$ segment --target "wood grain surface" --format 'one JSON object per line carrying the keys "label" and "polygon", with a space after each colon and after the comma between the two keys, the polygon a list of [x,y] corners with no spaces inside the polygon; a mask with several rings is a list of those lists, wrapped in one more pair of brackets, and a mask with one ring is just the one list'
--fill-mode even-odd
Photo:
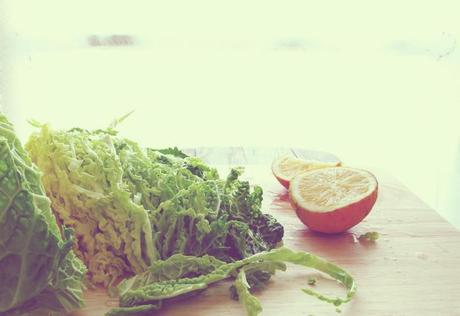
{"label": "wood grain surface", "polygon": [[[341,308],[340,315],[460,315],[460,233],[387,172],[365,166],[376,175],[379,182],[379,197],[370,215],[361,223],[346,233],[330,236],[311,232],[298,220],[289,203],[287,192],[271,174],[270,164],[273,158],[284,153],[291,153],[299,157],[333,161],[338,158],[329,154],[298,149],[268,148],[249,148],[233,147],[229,148],[201,148],[185,149],[190,154],[196,155],[218,168],[221,176],[226,174],[230,166],[243,165],[247,168],[244,177],[254,184],[260,184],[264,190],[263,209],[277,218],[285,227],[284,244],[292,249],[313,252],[343,267],[355,277],[359,289],[354,300]],[[305,294],[299,290],[307,285],[310,276],[317,278],[316,289],[329,294],[344,294],[340,285],[313,270],[288,265],[288,271],[278,273],[270,283],[269,287],[258,294],[264,308],[263,315],[339,315],[334,307]],[[195,298],[168,306],[154,315],[178,316],[183,315],[245,315],[242,306],[229,298],[229,282],[223,282],[210,288]],[[102,315],[117,304],[117,300],[109,298],[101,288],[85,292],[87,307],[71,314],[75,316],[91,316]],[[375,243],[357,242],[356,237],[368,231],[379,231],[381,238]],[[349,166],[354,166],[349,162],[344,163]]]}

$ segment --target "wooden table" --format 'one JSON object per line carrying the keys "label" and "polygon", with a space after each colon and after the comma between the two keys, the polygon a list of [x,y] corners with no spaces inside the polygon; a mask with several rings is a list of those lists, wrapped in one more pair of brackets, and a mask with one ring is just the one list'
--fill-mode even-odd
{"label": "wooden table", "polygon": [[[341,315],[460,315],[460,233],[405,187],[387,173],[374,168],[369,168],[379,179],[379,198],[370,215],[360,224],[344,234],[328,236],[311,232],[298,220],[289,203],[286,191],[271,174],[270,165],[273,158],[285,152],[290,152],[300,157],[333,161],[336,157],[328,154],[295,149],[249,148],[233,147],[229,148],[201,148],[185,150],[190,154],[198,156],[219,169],[221,176],[227,173],[229,166],[244,165],[246,169],[245,177],[255,184],[261,185],[264,189],[264,210],[274,215],[285,227],[284,245],[294,249],[312,252],[340,265],[351,273],[356,279],[358,290],[354,300],[341,308]],[[307,295],[299,290],[307,284],[308,277],[317,277],[317,289],[332,294],[344,293],[343,289],[335,282],[328,279],[313,270],[290,265],[287,272],[281,272],[276,275],[267,289],[258,295],[264,308],[263,315],[338,315],[334,307]],[[212,287],[196,298],[167,307],[156,314],[169,316],[188,315],[245,315],[242,306],[229,298],[228,288],[231,283],[225,282]],[[75,316],[101,315],[116,304],[116,300],[108,298],[101,289],[86,292],[87,308],[71,314]],[[375,243],[357,242],[355,237],[368,231],[378,231],[382,237]]]}

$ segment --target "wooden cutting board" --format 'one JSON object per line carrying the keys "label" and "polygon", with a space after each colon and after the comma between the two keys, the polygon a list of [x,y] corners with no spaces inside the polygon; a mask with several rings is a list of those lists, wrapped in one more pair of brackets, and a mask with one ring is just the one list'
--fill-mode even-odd
{"label": "wooden cutting board", "polygon": [[[188,153],[202,157],[205,161],[218,167],[221,175],[225,175],[230,166],[242,165],[246,167],[245,178],[264,187],[264,211],[274,215],[285,227],[284,244],[292,249],[306,251],[319,255],[343,267],[355,277],[359,289],[354,300],[341,308],[341,315],[460,315],[460,233],[394,178],[376,168],[367,168],[374,173],[379,181],[379,196],[372,212],[362,223],[344,234],[329,236],[311,232],[298,220],[289,203],[287,192],[271,174],[270,165],[273,158],[288,151],[300,157],[334,161],[335,156],[317,152],[294,149],[233,147],[229,148],[207,148],[187,149]],[[258,295],[264,309],[262,315],[338,315],[335,307],[304,294],[300,289],[307,286],[307,280],[311,277],[317,278],[316,289],[329,294],[344,294],[342,286],[312,270],[288,264],[288,271],[278,273],[267,288]],[[166,307],[154,315],[178,316],[183,315],[246,315],[240,303],[230,299],[228,289],[231,283],[223,282],[210,288],[195,298]],[[101,316],[117,304],[117,300],[109,298],[102,289],[86,291],[85,295],[87,307],[70,315],[77,316]],[[368,231],[379,231],[381,238],[375,243],[357,242],[356,237]]]}

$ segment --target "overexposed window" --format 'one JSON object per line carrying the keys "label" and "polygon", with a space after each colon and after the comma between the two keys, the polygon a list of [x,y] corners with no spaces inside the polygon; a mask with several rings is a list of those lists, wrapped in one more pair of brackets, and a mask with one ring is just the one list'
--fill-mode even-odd
{"label": "overexposed window", "polygon": [[295,146],[334,152],[348,164],[379,166],[397,176],[429,204],[458,225],[460,220],[451,210],[452,191],[459,173],[458,158],[460,99],[460,30],[458,1],[419,2],[415,1],[370,3],[366,1],[329,3],[246,1],[219,3],[215,1],[183,2],[151,2],[77,1],[73,2],[6,0],[2,4],[2,53],[1,104],[16,125],[21,138],[26,139],[32,129],[27,120],[34,119],[59,128],[99,128],[107,126],[112,120],[133,110],[133,114],[119,127],[122,133],[150,146]]}

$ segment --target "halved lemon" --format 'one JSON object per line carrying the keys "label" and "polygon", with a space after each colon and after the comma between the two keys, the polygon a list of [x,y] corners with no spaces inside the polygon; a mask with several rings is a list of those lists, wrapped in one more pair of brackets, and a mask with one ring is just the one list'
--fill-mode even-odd
{"label": "halved lemon", "polygon": [[323,168],[340,166],[342,162],[332,163],[324,162],[313,160],[305,160],[288,155],[284,155],[274,160],[272,164],[272,171],[274,175],[278,180],[284,187],[289,188],[290,183],[291,179],[297,175],[307,171]]}
{"label": "halved lemon", "polygon": [[302,173],[292,179],[289,191],[290,199],[291,203],[296,210],[296,214],[302,222],[312,230],[327,233],[337,233],[345,231],[359,223],[368,215],[376,201],[378,193],[378,183],[376,177],[371,173],[365,170],[346,167],[331,167],[333,168],[318,169]]}

